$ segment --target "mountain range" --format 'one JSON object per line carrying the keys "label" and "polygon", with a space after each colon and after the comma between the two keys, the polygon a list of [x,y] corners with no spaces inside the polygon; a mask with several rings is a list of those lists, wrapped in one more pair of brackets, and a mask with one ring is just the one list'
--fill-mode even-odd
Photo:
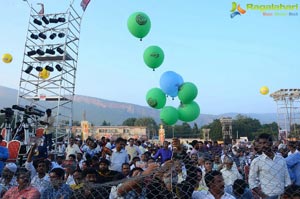
{"label": "mountain range", "polygon": [[[133,118],[150,117],[154,118],[157,123],[160,123],[159,114],[159,110],[154,109],[146,106],[142,106],[123,102],[111,101],[94,97],[79,95],[75,95],[73,103],[73,121],[81,121],[83,118],[83,114],[85,111],[87,120],[95,125],[101,125],[103,121],[109,122],[112,125],[120,125],[128,118]],[[2,86],[0,86],[0,108],[9,107],[17,103],[17,96],[18,90]],[[214,119],[218,119],[222,117],[231,117],[234,119],[237,115],[242,113],[224,113],[219,115],[203,114],[201,113],[197,119],[190,123],[197,123],[198,127],[211,123]],[[253,118],[258,119],[262,124],[276,122],[277,113],[264,113],[266,114],[249,113],[245,114],[243,113],[241,114]]]}

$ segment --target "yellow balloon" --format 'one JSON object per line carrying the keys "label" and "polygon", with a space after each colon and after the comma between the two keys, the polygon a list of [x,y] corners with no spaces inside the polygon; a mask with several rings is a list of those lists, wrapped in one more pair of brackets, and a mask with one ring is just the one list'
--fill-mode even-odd
{"label": "yellow balloon", "polygon": [[43,69],[40,73],[39,71],[39,77],[43,79],[45,79],[49,78],[50,74],[50,72],[44,68]]}
{"label": "yellow balloon", "polygon": [[12,55],[7,53],[5,54],[3,54],[2,59],[3,62],[6,63],[11,63],[13,59]]}
{"label": "yellow balloon", "polygon": [[269,92],[269,88],[266,86],[262,86],[260,89],[260,93],[263,95],[267,95]]}

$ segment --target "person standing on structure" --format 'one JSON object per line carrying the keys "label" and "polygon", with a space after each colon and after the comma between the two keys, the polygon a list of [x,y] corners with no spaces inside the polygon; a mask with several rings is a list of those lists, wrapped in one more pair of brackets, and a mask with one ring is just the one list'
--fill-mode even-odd
{"label": "person standing on structure", "polygon": [[51,151],[52,149],[52,139],[54,131],[55,131],[54,126],[55,119],[52,115],[52,111],[51,109],[47,109],[46,112],[46,114],[43,120],[39,122],[43,125],[45,125],[44,135],[45,137],[45,143],[44,143],[48,149],[48,151]]}

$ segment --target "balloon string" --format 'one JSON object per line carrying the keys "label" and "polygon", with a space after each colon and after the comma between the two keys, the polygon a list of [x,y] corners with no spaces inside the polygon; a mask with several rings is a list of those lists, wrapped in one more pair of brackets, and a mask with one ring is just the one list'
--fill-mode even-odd
{"label": "balloon string", "polygon": [[140,41],[142,41],[142,38],[140,38]]}

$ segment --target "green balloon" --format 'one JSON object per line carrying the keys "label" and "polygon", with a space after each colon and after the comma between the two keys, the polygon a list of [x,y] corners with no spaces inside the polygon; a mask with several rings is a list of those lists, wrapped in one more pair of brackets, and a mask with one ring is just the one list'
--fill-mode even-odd
{"label": "green balloon", "polygon": [[143,56],[145,64],[149,67],[153,69],[157,68],[163,63],[164,59],[164,53],[162,49],[160,47],[156,46],[149,46],[144,52]]}
{"label": "green balloon", "polygon": [[166,103],[166,96],[164,92],[161,89],[157,88],[153,88],[148,91],[146,96],[146,100],[149,106],[156,109],[160,109],[164,107]]}
{"label": "green balloon", "polygon": [[167,125],[171,125],[175,124],[178,120],[178,112],[176,108],[170,106],[166,106],[161,110],[160,114],[160,118],[163,123]]}
{"label": "green balloon", "polygon": [[128,17],[127,25],[129,30],[132,35],[136,37],[141,39],[145,37],[149,32],[151,27],[151,23],[150,19],[145,13],[141,12],[136,12],[132,14],[131,14],[129,18]]}
{"label": "green balloon", "polygon": [[200,112],[200,108],[198,104],[196,102],[192,101],[191,103],[187,104],[181,104],[178,108],[178,112],[179,118],[181,121],[190,122],[194,120],[199,116]]}
{"label": "green balloon", "polygon": [[198,90],[194,83],[189,82],[185,82],[179,87],[178,96],[178,97],[183,104],[187,104],[193,101],[196,97],[198,93]]}

